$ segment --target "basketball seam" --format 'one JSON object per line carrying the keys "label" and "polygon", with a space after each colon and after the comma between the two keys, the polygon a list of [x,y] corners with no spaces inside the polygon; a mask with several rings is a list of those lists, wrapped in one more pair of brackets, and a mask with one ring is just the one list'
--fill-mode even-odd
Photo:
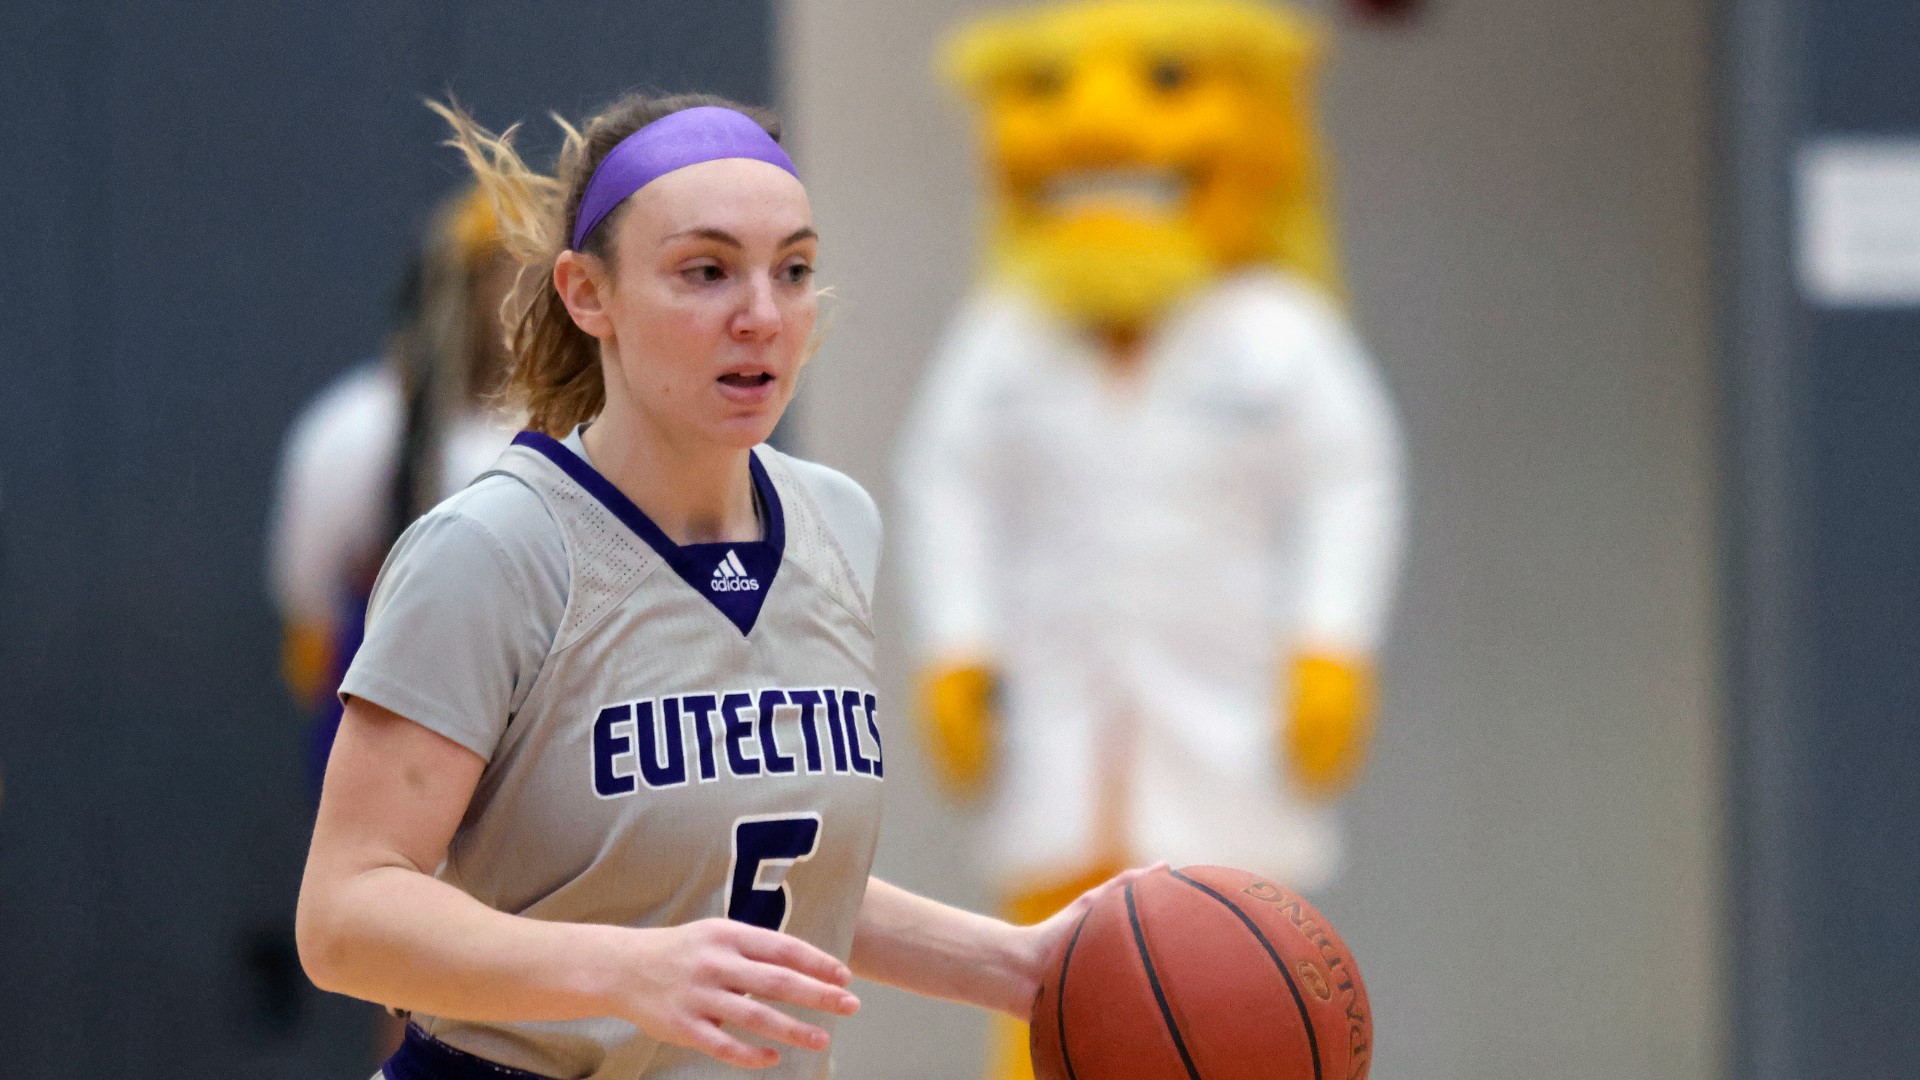
{"label": "basketball seam", "polygon": [[1285,981],[1296,1003],[1309,1044],[1314,1080],[1322,1080],[1322,1064],[1313,1022],[1303,995],[1294,978],[1267,937],[1250,917],[1229,899],[1209,886],[1189,877],[1177,870],[1168,870],[1173,876],[1218,901],[1236,916],[1256,938],[1272,960]]}
{"label": "basketball seam", "polygon": [[1152,991],[1169,1032],[1189,1077],[1193,1080],[1202,1080],[1182,1037],[1149,955],[1134,901],[1134,886],[1130,881],[1125,887],[1125,900],[1133,935]]}
{"label": "basketball seam", "polygon": [[1056,1017],[1061,1056],[1069,1080],[1077,1080],[1077,1075],[1072,1065],[1067,1040],[1064,1012],[1064,1004],[1067,979],[1071,957],[1087,921],[1091,914],[1091,909],[1077,923],[1063,958],[1056,999]]}

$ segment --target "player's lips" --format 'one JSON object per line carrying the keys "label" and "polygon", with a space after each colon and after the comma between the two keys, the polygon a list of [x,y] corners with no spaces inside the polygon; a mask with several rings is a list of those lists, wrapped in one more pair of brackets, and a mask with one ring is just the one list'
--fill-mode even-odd
{"label": "player's lips", "polygon": [[760,404],[771,398],[776,379],[772,373],[762,370],[735,370],[724,374],[715,379],[723,398],[738,404]]}

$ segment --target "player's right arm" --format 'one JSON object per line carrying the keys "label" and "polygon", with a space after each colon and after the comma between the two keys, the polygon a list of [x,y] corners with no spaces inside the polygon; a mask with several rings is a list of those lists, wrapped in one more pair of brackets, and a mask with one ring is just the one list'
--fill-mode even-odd
{"label": "player's right arm", "polygon": [[566,553],[536,497],[517,481],[482,481],[414,524],[394,547],[370,602],[365,640],[341,688],[347,704],[328,766],[300,901],[297,929],[303,964],[322,988],[418,1012],[482,1022],[561,1020],[613,1015],[632,1022],[648,1035],[748,1067],[771,1064],[774,1051],[750,1046],[722,1030],[722,1025],[811,1049],[824,1034],[768,1007],[772,1000],[843,1013],[853,1008],[845,965],[797,939],[719,920],[659,929],[556,923],[502,913],[435,877],[508,720],[550,649],[566,600]]}
{"label": "player's right arm", "polygon": [[811,1050],[826,1047],[827,1033],[764,1004],[772,1000],[849,1016],[858,1007],[845,964],[797,938],[719,918],[658,930],[550,922],[501,913],[433,876],[470,801],[485,763],[469,749],[362,698],[349,700],[329,765],[299,901],[296,929],[301,959],[310,978],[323,989],[425,1013],[477,1021],[536,1021],[617,1015],[659,1040],[697,1049],[738,1067],[766,1067],[779,1059],[774,1050],[747,1044],[721,1025]]}

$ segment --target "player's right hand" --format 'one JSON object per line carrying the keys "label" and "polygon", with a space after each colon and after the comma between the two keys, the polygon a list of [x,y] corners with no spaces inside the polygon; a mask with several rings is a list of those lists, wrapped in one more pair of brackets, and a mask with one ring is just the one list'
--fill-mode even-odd
{"label": "player's right hand", "polygon": [[997,680],[990,669],[979,663],[935,664],[922,673],[919,693],[922,730],[937,770],[946,787],[960,799],[972,799],[984,788],[993,763],[997,725],[994,707]]}
{"label": "player's right hand", "polygon": [[698,1050],[726,1063],[743,1068],[767,1068],[780,1060],[777,1050],[743,1041],[733,1030],[817,1052],[828,1048],[828,1032],[771,1007],[772,1001],[847,1017],[859,1009],[859,1001],[847,988],[852,976],[846,964],[799,938],[728,919],[712,918],[675,927],[630,930],[621,939],[629,947],[617,960],[615,974],[620,983],[609,991],[615,1013],[657,1040]]}

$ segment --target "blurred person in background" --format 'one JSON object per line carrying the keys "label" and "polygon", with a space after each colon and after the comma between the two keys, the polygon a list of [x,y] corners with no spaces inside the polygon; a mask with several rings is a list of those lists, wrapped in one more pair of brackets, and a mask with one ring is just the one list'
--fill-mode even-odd
{"label": "blurred person in background", "polygon": [[478,187],[467,187],[440,205],[402,285],[399,324],[385,356],[350,370],[325,387],[294,421],[284,445],[269,540],[270,586],[283,623],[282,674],[291,693],[314,717],[309,776],[316,795],[342,711],[335,691],[359,644],[366,606],[377,570],[397,537],[419,514],[466,485],[496,459],[519,426],[489,406],[510,361],[499,313],[516,271],[503,247],[494,208]]}
{"label": "blurred person in background", "polygon": [[[959,795],[986,797],[988,869],[1010,921],[1037,922],[1122,867],[1152,860],[1244,866],[1308,891],[1328,885],[1341,860],[1332,803],[1353,784],[1370,744],[1377,650],[1402,543],[1403,489],[1398,426],[1381,382],[1344,312],[1311,99],[1323,34],[1308,18],[1276,7],[1234,0],[1098,0],[992,17],[969,26],[949,46],[948,69],[979,114],[990,204],[987,278],[956,318],[923,386],[898,465],[905,574],[923,640],[920,715],[939,773]],[[1003,1077],[1029,1075],[1024,1026],[1003,1023],[994,1068]]]}
{"label": "blurred person in background", "polygon": [[[469,186],[440,204],[401,284],[399,322],[385,354],[334,379],[296,418],[285,441],[270,528],[268,561],[272,593],[283,622],[282,675],[292,695],[311,715],[307,778],[316,801],[342,714],[337,689],[362,640],[365,614],[377,572],[393,543],[414,519],[482,473],[508,444],[519,425],[490,406],[510,362],[500,312],[517,270],[505,250],[492,203],[477,186]],[[374,1059],[383,1059],[401,1042],[405,1022],[380,1011],[373,1034]]]}

